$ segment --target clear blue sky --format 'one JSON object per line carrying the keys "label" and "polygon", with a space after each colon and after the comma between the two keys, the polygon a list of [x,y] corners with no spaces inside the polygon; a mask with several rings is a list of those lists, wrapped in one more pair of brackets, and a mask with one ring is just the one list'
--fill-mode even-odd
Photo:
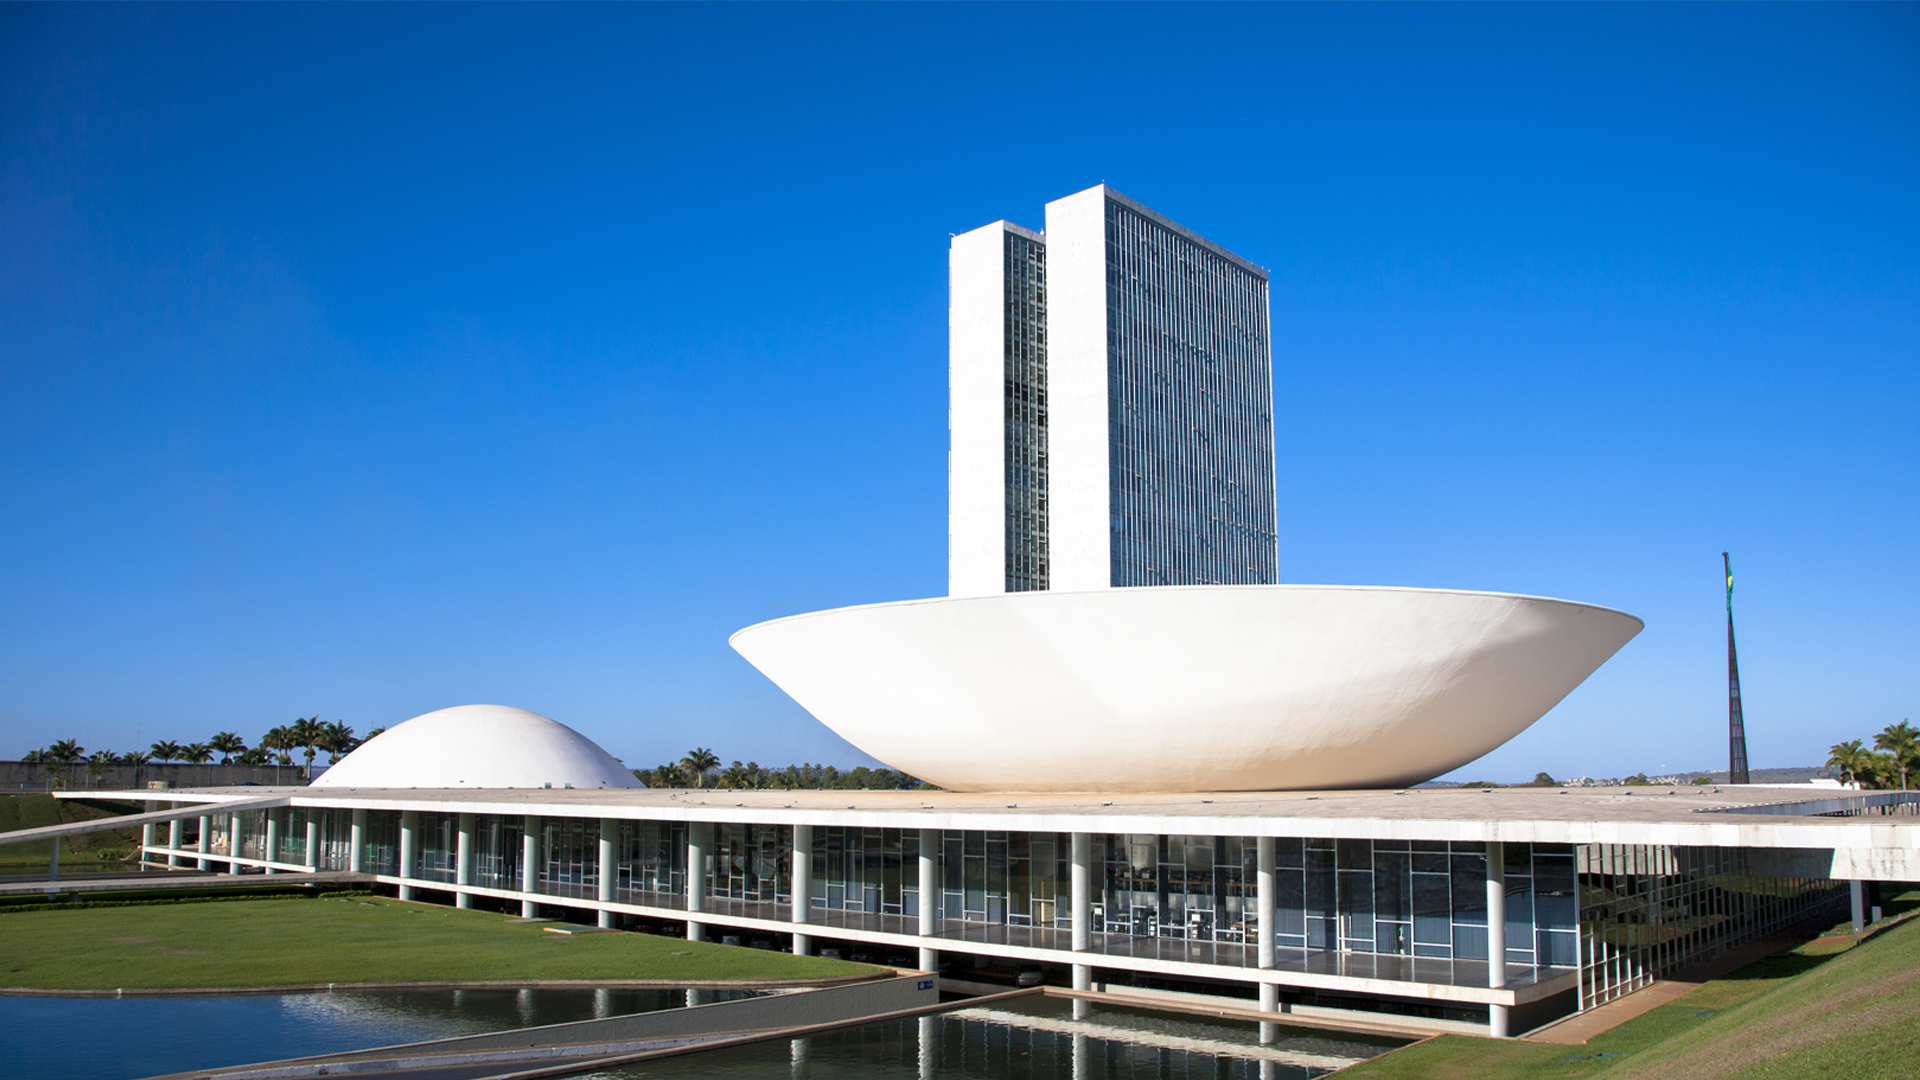
{"label": "clear blue sky", "polygon": [[807,609],[942,594],[945,580],[945,252],[948,235],[1003,217],[1038,227],[1046,201],[1103,181],[1272,269],[1282,579],[1534,592],[1615,606],[1644,617],[1648,630],[1529,732],[1464,772],[1499,779],[1725,766],[1721,550],[1733,551],[1752,762],[1817,764],[1830,744],[1920,713],[1920,484],[1920,7],[1903,4],[1475,6],[0,6],[0,756],[66,737],[113,750],[319,716],[367,729],[450,704],[497,701],[561,718],[639,766],[709,745],[726,760],[863,762],[725,645],[734,628]]}

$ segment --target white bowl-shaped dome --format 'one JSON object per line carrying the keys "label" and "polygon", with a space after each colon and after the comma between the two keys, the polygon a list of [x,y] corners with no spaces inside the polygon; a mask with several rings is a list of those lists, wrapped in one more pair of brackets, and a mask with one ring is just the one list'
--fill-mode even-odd
{"label": "white bowl-shaped dome", "polygon": [[816,612],[749,626],[731,637],[734,648],[836,733],[886,764],[948,789],[967,791],[1205,791],[1401,787],[1439,776],[1489,752],[1540,718],[1644,627],[1624,612],[1566,601],[1504,594],[1400,588],[1278,585],[1122,588],[1085,592],[1036,592],[899,602]]}
{"label": "white bowl-shaped dome", "polygon": [[617,760],[591,740],[562,723],[525,710],[497,705],[465,705],[431,712],[398,724],[360,746],[313,781],[313,787],[365,788],[631,788],[644,786]]}

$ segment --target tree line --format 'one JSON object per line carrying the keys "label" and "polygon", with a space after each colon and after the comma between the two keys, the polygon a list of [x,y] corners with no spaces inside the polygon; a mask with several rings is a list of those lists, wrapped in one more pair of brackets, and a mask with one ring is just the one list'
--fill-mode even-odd
{"label": "tree line", "polygon": [[344,721],[322,722],[317,715],[268,729],[251,748],[243,737],[231,731],[217,732],[203,742],[181,743],[170,740],[155,741],[148,749],[123,752],[101,749],[90,753],[73,739],[64,739],[22,755],[21,762],[39,764],[51,777],[85,763],[91,776],[101,776],[109,766],[178,762],[190,764],[212,764],[217,754],[221,765],[266,766],[295,764],[295,754],[302,754],[309,780],[318,754],[327,753],[329,765],[387,729],[379,727],[360,737]]}
{"label": "tree line", "polygon": [[1874,749],[1868,750],[1861,739],[1834,744],[1826,767],[1845,776],[1848,781],[1857,783],[1863,788],[1908,790],[1911,783],[1920,778],[1920,733],[1904,718],[1900,723],[1889,726],[1873,737]]}
{"label": "tree line", "polygon": [[832,765],[805,764],[771,767],[736,760],[724,768],[710,748],[693,749],[678,762],[669,762],[652,769],[631,769],[636,777],[651,788],[700,788],[715,787],[742,790],[815,790],[819,789],[898,790],[928,788],[933,786],[903,772],[887,768],[876,769],[860,766],[845,772]]}

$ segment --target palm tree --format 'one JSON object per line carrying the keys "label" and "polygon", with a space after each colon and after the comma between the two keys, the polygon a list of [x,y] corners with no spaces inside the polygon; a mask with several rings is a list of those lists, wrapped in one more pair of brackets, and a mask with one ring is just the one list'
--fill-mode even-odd
{"label": "palm tree", "polygon": [[707,776],[719,768],[720,760],[709,748],[702,747],[691,750],[680,762],[693,777],[696,784],[703,786]]}
{"label": "palm tree", "polygon": [[318,748],[329,753],[329,764],[335,764],[346,754],[352,751],[358,744],[354,737],[353,729],[341,720],[321,725],[322,731],[317,743]]}
{"label": "palm tree", "polygon": [[324,726],[320,723],[317,714],[310,718],[298,718],[289,728],[289,736],[293,747],[303,749],[306,762],[306,778],[311,781],[313,761],[316,755],[316,747],[324,735]]}
{"label": "palm tree", "polygon": [[234,732],[218,732],[208,740],[207,744],[211,750],[221,755],[221,765],[230,764],[233,755],[240,753],[246,749],[245,741]]}
{"label": "palm tree", "polygon": [[43,767],[51,776],[57,768],[63,771],[69,771],[73,763],[83,758],[86,750],[77,744],[77,740],[65,739],[53,744],[44,750],[42,761]]}
{"label": "palm tree", "polygon": [[[207,743],[192,743],[183,748],[181,755],[182,759],[191,764],[211,764],[213,757],[213,751]],[[213,781],[211,767],[209,767],[208,778],[208,785],[212,786]]]}
{"label": "palm tree", "polygon": [[270,729],[260,738],[258,745],[261,749],[273,751],[275,763],[281,765],[292,764],[288,752],[294,748],[291,731],[285,726],[277,726]]}
{"label": "palm tree", "polygon": [[153,759],[160,762],[170,762],[180,760],[185,749],[179,744],[170,740],[154,742],[150,748]]}
{"label": "palm tree", "polygon": [[107,768],[116,763],[118,755],[109,750],[99,750],[87,757],[88,771],[90,782],[103,775]]}
{"label": "palm tree", "polygon": [[370,730],[365,737],[361,739],[356,743],[356,747],[382,734],[387,729],[384,725]]}
{"label": "palm tree", "polygon": [[1866,749],[1860,739],[1832,745],[1826,767],[1841,772],[1849,782],[1857,783],[1861,774],[1871,769],[1873,754]]}
{"label": "palm tree", "polygon": [[1900,790],[1906,791],[1909,770],[1912,765],[1920,761],[1920,733],[1904,719],[1898,725],[1890,725],[1875,737],[1875,747],[1892,755],[1900,780]]}
{"label": "palm tree", "polygon": [[140,787],[142,780],[141,767],[150,761],[152,756],[149,752],[136,750],[121,755],[120,762],[134,767],[134,787]]}

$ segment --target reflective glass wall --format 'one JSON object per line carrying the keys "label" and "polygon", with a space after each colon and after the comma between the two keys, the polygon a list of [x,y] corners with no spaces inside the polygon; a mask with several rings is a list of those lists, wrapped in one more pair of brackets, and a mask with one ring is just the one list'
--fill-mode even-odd
{"label": "reflective glass wall", "polygon": [[1107,200],[1109,457],[1111,584],[1121,586],[1275,582],[1277,569],[1271,369],[1266,278],[1122,202]]}

